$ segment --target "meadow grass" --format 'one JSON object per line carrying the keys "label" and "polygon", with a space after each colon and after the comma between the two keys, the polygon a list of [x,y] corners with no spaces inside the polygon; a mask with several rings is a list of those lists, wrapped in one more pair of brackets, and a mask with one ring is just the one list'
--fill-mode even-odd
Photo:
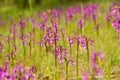
{"label": "meadow grass", "polygon": [[[100,5],[103,5],[105,10],[105,11],[103,14],[99,13],[98,12],[99,16],[97,19],[97,23],[98,23],[102,24],[99,30],[99,36],[96,35],[96,31],[94,29],[94,22],[91,20],[87,20],[85,23],[85,27],[82,34],[88,37],[91,37],[94,41],[94,45],[92,46],[89,45],[90,56],[93,50],[102,51],[106,56],[104,60],[98,60],[98,64],[102,67],[103,71],[103,78],[98,80],[119,80],[120,78],[119,74],[120,74],[119,70],[120,68],[119,59],[120,61],[120,54],[119,56],[120,51],[119,47],[120,47],[119,42],[117,38],[117,34],[115,31],[115,30],[111,24],[111,22],[109,26],[104,19],[109,6],[112,3],[107,2],[103,3],[100,3]],[[46,57],[45,52],[46,52],[45,47],[40,46],[40,44],[36,45],[32,43],[31,44],[32,49],[31,50],[32,55],[30,58],[29,52],[30,54],[30,49],[27,45],[27,47],[25,47],[26,51],[26,57],[24,60],[23,53],[24,53],[22,44],[20,40],[17,35],[16,40],[16,44],[18,47],[19,48],[17,52],[16,51],[16,55],[14,58],[14,65],[20,64],[18,63],[22,62],[26,67],[28,66],[32,66],[32,65],[36,66],[37,70],[36,76],[41,75],[41,80],[47,76],[48,76],[50,80],[64,80],[65,78],[65,70],[66,65],[65,63],[61,64],[58,61],[58,68],[56,69],[54,65],[54,56],[53,56],[51,51],[52,51],[54,47],[51,45],[49,45],[48,56],[49,57]],[[8,33],[8,35],[12,35],[9,31],[10,27],[14,25],[10,23],[9,17],[11,16],[15,19],[14,22],[15,24],[18,20],[19,22],[20,16],[18,15],[23,15],[24,17],[28,16],[32,14],[32,18],[35,14],[36,15],[38,9],[34,11],[35,10],[31,7],[30,6],[30,10],[20,11],[16,9],[14,11],[12,7],[10,10],[4,14],[4,11],[1,13],[3,16],[3,18],[6,22],[6,24],[2,26],[0,26],[0,32],[2,35],[1,40],[3,41],[5,50],[0,54],[1,60],[0,59],[1,65],[5,62],[6,58],[4,57],[10,52],[8,51],[10,47],[10,51],[11,50],[14,48],[5,43],[5,37]],[[60,21],[61,23],[57,26],[60,28],[66,28],[66,35],[74,36],[74,34],[76,31],[78,26],[76,24],[76,20],[80,18],[82,16],[78,14],[78,15],[75,16],[75,20],[69,22],[69,20],[67,25],[64,24],[65,19],[63,15],[61,17]],[[81,48],[80,46],[79,55],[79,76],[80,80],[81,80],[82,72],[88,70],[87,55],[87,51]],[[78,79],[74,76],[76,76],[76,66],[72,66],[70,63],[69,68],[69,79]],[[38,41],[44,34],[44,32],[38,28],[36,28],[35,31],[35,36],[34,40]],[[69,49],[69,43],[67,39],[66,38],[64,39],[65,41],[63,42],[62,38],[58,41],[57,40],[57,44],[61,45]],[[75,60],[76,60],[77,46],[76,47],[77,42],[74,43],[72,47],[72,59]],[[32,31],[32,26],[30,22],[28,20],[27,23],[25,30],[24,28],[24,34],[29,33],[27,32]],[[50,22],[47,22],[47,26],[51,26]],[[21,28],[17,27],[18,30],[21,30],[19,29]],[[5,10],[5,8],[4,8],[0,10]],[[60,36],[61,38],[63,36],[61,34]],[[49,19],[49,21],[51,17],[50,15]],[[11,63],[11,67],[13,66]]]}

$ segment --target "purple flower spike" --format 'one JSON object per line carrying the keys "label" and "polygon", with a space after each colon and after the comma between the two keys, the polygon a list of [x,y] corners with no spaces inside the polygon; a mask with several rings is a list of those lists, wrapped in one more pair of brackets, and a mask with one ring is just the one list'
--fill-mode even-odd
{"label": "purple flower spike", "polygon": [[[99,67],[97,63],[98,57],[100,57],[100,59],[104,59],[105,57],[105,55],[101,52],[99,52],[93,51],[91,57],[92,66],[93,72],[95,74],[100,78],[102,77],[102,73],[103,73],[102,69]],[[94,76],[95,76],[96,75],[94,75]]]}
{"label": "purple flower spike", "polygon": [[56,46],[56,50],[55,48],[52,52],[54,56],[56,51],[56,56],[58,59],[61,65],[63,63],[64,61],[65,60],[66,60],[71,63],[72,63],[73,66],[75,64],[74,61],[69,58],[69,54],[68,49],[64,48],[63,47],[59,45],[60,46]]}
{"label": "purple flower spike", "polygon": [[86,45],[87,47],[86,42],[86,37],[84,36],[78,36],[78,41],[80,44],[82,48],[83,46],[86,50]]}
{"label": "purple flower spike", "polygon": [[74,43],[73,38],[72,38],[69,36],[68,38],[70,45],[74,45],[72,44]]}
{"label": "purple flower spike", "polygon": [[82,18],[80,18],[78,22],[81,28],[83,29],[84,27],[84,19]]}
{"label": "purple flower spike", "polygon": [[26,27],[26,23],[24,18],[21,18],[20,22],[20,26],[24,28]]}
{"label": "purple flower spike", "polygon": [[112,24],[114,27],[118,32],[119,34],[120,32],[120,17],[118,15],[118,18],[116,20],[112,21]]}

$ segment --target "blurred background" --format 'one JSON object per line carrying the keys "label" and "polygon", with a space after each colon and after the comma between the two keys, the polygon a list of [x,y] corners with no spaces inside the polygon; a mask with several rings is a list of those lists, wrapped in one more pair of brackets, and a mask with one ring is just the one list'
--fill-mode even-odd
{"label": "blurred background", "polygon": [[120,3],[120,0],[0,0],[0,15],[7,17],[12,16],[10,15],[17,17],[15,16],[20,15],[24,13],[24,15],[32,14],[40,10],[44,10],[54,8],[64,7],[63,8],[67,7],[71,5],[81,4],[81,3],[83,4],[97,2],[101,4],[106,6],[106,8],[108,4],[109,6],[109,3],[113,2]]}
{"label": "blurred background", "polygon": [[91,2],[96,2],[94,1],[98,2],[105,1],[103,2],[110,1],[120,1],[120,0],[0,0],[0,6],[1,8],[6,7],[14,7],[23,9],[27,8],[31,6],[33,7],[37,7],[40,6],[38,7],[42,9],[51,8],[63,6],[66,6],[72,4],[74,4],[80,2],[84,3]]}

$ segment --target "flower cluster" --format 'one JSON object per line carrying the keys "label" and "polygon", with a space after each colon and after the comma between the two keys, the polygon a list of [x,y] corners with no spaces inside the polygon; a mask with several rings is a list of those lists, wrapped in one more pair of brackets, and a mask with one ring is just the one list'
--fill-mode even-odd
{"label": "flower cluster", "polygon": [[60,36],[60,31],[57,26],[57,24],[52,25],[55,27],[48,27],[46,31],[46,33],[41,40],[41,45],[44,46],[45,46],[46,43],[50,44],[54,44],[56,39],[56,41],[60,40],[59,34]]}
{"label": "flower cluster", "polygon": [[118,32],[119,34],[120,32],[120,14],[119,14],[116,19],[112,21],[112,24],[114,27]]}
{"label": "flower cluster", "polygon": [[69,36],[68,35],[68,39],[71,46],[72,45],[74,44],[74,39]]}
{"label": "flower cluster", "polygon": [[12,71],[10,71],[10,67],[8,62],[5,62],[4,67],[0,67],[0,80],[35,80],[36,77],[34,73],[33,74],[34,68],[35,67],[28,68],[24,68],[22,63],[21,62],[18,66],[14,66]]}
{"label": "flower cluster", "polygon": [[84,23],[84,18],[80,18],[78,21],[78,23],[83,30],[85,24]]}
{"label": "flower cluster", "polygon": [[94,74],[97,74],[98,77],[101,77],[103,72],[101,68],[99,66],[97,62],[99,56],[101,58],[99,59],[104,59],[105,57],[105,55],[101,52],[99,52],[93,51],[91,57],[91,64],[93,71]]}
{"label": "flower cluster", "polygon": [[78,36],[77,41],[80,43],[81,47],[84,47],[82,48],[87,49],[87,44],[90,43],[88,44],[93,45],[94,41],[93,39],[85,37],[86,36]]}
{"label": "flower cluster", "polygon": [[62,10],[60,9],[53,9],[52,12],[51,12],[53,17],[55,18],[59,18],[62,12]]}
{"label": "flower cluster", "polygon": [[112,4],[109,9],[109,14],[114,17],[114,16],[118,15],[120,11],[118,10],[120,10],[120,6],[117,4]]}
{"label": "flower cluster", "polygon": [[52,52],[55,56],[55,52],[56,52],[56,56],[61,64],[62,64],[64,60],[68,60],[67,61],[72,63],[73,66],[75,64],[74,61],[69,58],[69,54],[68,49],[64,48],[63,47],[59,45],[60,46],[56,46],[56,50],[55,48]]}
{"label": "flower cluster", "polygon": [[96,3],[93,4],[85,6],[84,11],[84,17],[87,18],[91,18],[92,16],[93,20],[96,20],[97,16],[97,11],[98,7]]}
{"label": "flower cluster", "polygon": [[[30,42],[34,40],[34,33],[33,32],[28,32],[28,34],[24,34],[22,38],[22,35],[20,34],[19,38],[20,38],[20,40],[22,40],[23,43],[24,43],[24,46],[28,46],[29,42]],[[22,39],[23,38],[23,39]]]}
{"label": "flower cluster", "polygon": [[19,21],[20,27],[25,28],[26,27],[26,23],[24,18],[21,18],[20,23]]}

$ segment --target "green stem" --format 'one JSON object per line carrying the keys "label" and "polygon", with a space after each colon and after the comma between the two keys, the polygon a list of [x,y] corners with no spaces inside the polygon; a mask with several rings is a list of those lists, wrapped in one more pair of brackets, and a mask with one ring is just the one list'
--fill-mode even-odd
{"label": "green stem", "polygon": [[76,62],[76,75],[78,79],[78,65],[79,67],[78,62],[79,55],[78,57],[79,47],[79,42],[77,42],[77,49]]}
{"label": "green stem", "polygon": [[24,42],[22,42],[23,44],[24,55],[24,59],[25,59],[26,53],[25,49]]}
{"label": "green stem", "polygon": [[99,27],[97,27],[97,38],[98,40],[99,32]]}
{"label": "green stem", "polygon": [[[8,40],[9,47],[8,51],[10,56],[11,51],[10,40]],[[9,58],[9,60],[10,60],[10,59]]]}
{"label": "green stem", "polygon": [[72,52],[72,48],[70,43],[70,58],[71,60]]}
{"label": "green stem", "polygon": [[[56,46],[57,44],[55,39],[55,65],[57,69],[57,58],[56,53],[57,55],[56,50]],[[55,37],[55,34],[54,35]]]}
{"label": "green stem", "polygon": [[30,58],[32,54],[31,45],[31,39],[29,43],[30,51]]}
{"label": "green stem", "polygon": [[48,52],[47,43],[45,43],[46,53],[47,59],[48,57]]}
{"label": "green stem", "polygon": [[89,63],[89,50],[88,39],[86,37],[86,41],[87,53],[88,65]]}
{"label": "green stem", "polygon": [[66,62],[66,80],[68,80],[68,66],[69,62],[67,60]]}
{"label": "green stem", "polygon": [[65,47],[65,43],[64,36],[63,32],[61,30],[62,36],[62,38],[64,47]]}

